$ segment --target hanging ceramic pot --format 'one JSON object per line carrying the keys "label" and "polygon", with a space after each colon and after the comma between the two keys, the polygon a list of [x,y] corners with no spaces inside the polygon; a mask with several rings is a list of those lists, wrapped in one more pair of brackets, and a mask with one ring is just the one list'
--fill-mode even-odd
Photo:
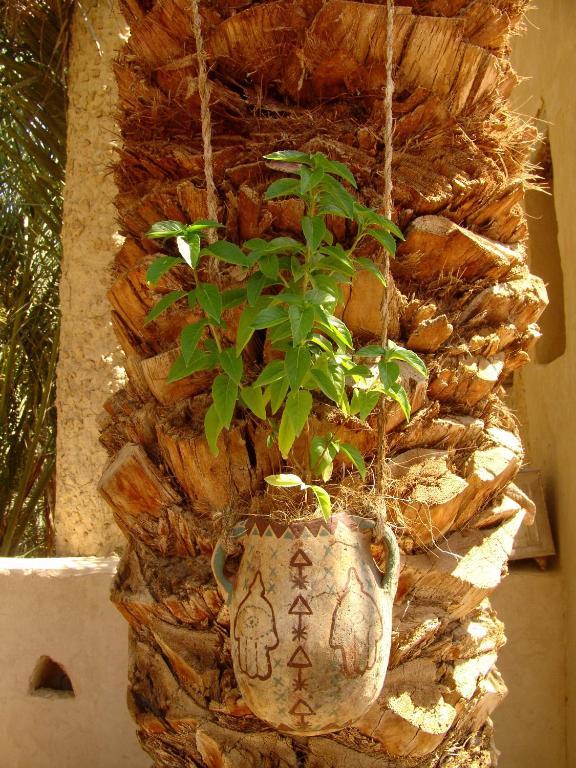
{"label": "hanging ceramic pot", "polygon": [[230,637],[234,669],[240,691],[252,712],[279,730],[292,734],[315,735],[342,729],[360,718],[376,700],[383,686],[390,651],[392,606],[398,580],[399,556],[396,540],[390,529],[386,528],[388,559],[384,574],[376,567],[370,551],[372,521],[337,513],[327,520],[320,518],[298,523],[280,523],[261,517],[249,517],[233,534],[242,538],[244,551],[238,571],[232,581],[224,575],[225,553],[219,544],[212,559],[215,576],[228,601],[231,622]]}

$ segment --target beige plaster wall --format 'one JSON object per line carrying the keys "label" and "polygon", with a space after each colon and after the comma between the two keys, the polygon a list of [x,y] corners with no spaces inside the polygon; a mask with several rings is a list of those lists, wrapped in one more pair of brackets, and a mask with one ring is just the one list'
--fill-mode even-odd
{"label": "beige plaster wall", "polygon": [[498,665],[509,691],[508,696],[493,714],[496,746],[501,753],[497,768],[567,768],[565,701],[566,694],[564,634],[565,626],[565,605],[562,577],[558,570],[540,571],[535,563],[512,564],[510,573],[493,595],[492,604],[506,627],[507,644],[499,653]]}
{"label": "beige plaster wall", "polygon": [[[516,90],[516,102],[521,112],[532,116],[544,110],[548,126],[554,174],[554,202],[558,228],[557,237],[563,281],[566,346],[563,354],[547,364],[534,363],[523,370],[515,384],[530,462],[543,471],[547,503],[552,513],[559,551],[559,566],[566,585],[566,629],[564,637],[557,637],[550,627],[550,644],[564,643],[566,650],[567,678],[566,682],[567,712],[568,767],[576,767],[576,570],[573,565],[576,548],[576,477],[574,451],[576,424],[575,388],[576,354],[576,150],[576,94],[574,84],[576,72],[576,2],[572,0],[540,0],[539,7],[531,11],[526,35],[515,41],[513,63],[520,74],[529,78]],[[559,307],[552,304],[547,313],[555,313],[560,322]],[[554,250],[552,246],[544,258],[554,258]],[[530,595],[525,609],[530,610]]]}
{"label": "beige plaster wall", "polygon": [[[0,559],[0,644],[2,664],[0,679],[0,768],[148,768],[150,761],[139,748],[126,706],[127,655],[126,624],[108,600],[110,581],[117,564],[116,558],[65,558],[30,560]],[[558,640],[563,630],[562,579],[557,571],[542,573],[532,566],[516,566],[494,595],[493,604],[507,627],[509,643],[500,653],[499,666],[511,692],[494,714],[496,744],[501,753],[499,768],[567,768],[563,708],[565,692],[564,653]],[[40,656],[49,656],[64,667],[76,692],[74,698],[30,695],[30,679]]]}
{"label": "beige plaster wall", "polygon": [[56,517],[56,542],[58,555],[108,555],[121,544],[121,536],[106,506],[96,493],[96,486],[105,458],[105,451],[99,446],[97,422],[105,397],[116,389],[123,377],[122,362],[110,324],[110,311],[105,299],[109,279],[108,267],[116,247],[114,201],[115,189],[110,169],[113,158],[112,144],[117,138],[113,117],[118,97],[110,63],[126,31],[115,3],[110,0],[89,0],[76,5],[70,59],[67,161],[62,238],[63,257],[60,299],[62,319],[60,356],[58,365],[57,396],[58,420]]}
{"label": "beige plaster wall", "polygon": [[[110,580],[116,567],[116,559],[71,558],[28,560],[0,558],[0,643],[2,666],[0,678],[0,768],[147,768],[151,762],[140,749],[126,706],[127,664],[127,625],[109,601]],[[63,666],[70,678],[75,692],[75,697],[31,695],[29,688],[32,673],[40,656],[48,656]]]}

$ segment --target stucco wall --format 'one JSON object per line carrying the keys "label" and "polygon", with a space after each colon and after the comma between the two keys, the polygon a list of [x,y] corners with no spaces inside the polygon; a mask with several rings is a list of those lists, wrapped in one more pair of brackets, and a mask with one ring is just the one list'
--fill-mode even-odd
{"label": "stucco wall", "polygon": [[[543,472],[547,502],[552,514],[560,556],[559,565],[566,587],[566,636],[558,637],[550,630],[550,643],[565,643],[567,651],[567,711],[568,765],[576,767],[576,570],[573,565],[576,548],[576,515],[574,511],[576,496],[576,472],[574,466],[574,447],[576,427],[575,387],[576,355],[576,155],[575,144],[576,122],[576,96],[574,86],[576,70],[576,3],[571,0],[541,0],[538,8],[531,11],[526,35],[515,42],[513,62],[518,73],[529,78],[516,90],[516,102],[520,111],[528,115],[543,113],[548,124],[554,182],[554,201],[557,224],[557,240],[562,278],[565,318],[561,319],[559,302],[550,306],[551,320],[565,323],[565,352],[548,364],[535,363],[523,369],[515,384],[526,439],[529,461]],[[549,259],[554,258],[554,247],[543,256]]]}
{"label": "stucco wall", "polygon": [[109,279],[108,268],[117,244],[115,238],[114,185],[110,169],[113,159],[112,144],[117,137],[113,116],[116,110],[117,94],[111,66],[112,59],[121,42],[125,27],[115,3],[110,0],[90,0],[76,6],[70,55],[69,98],[66,178],[62,237],[63,255],[60,301],[62,319],[60,356],[58,365],[57,396],[58,420],[56,517],[56,540],[58,555],[108,555],[121,543],[122,539],[108,509],[95,491],[106,453],[99,445],[97,423],[105,396],[115,390],[123,376],[122,362],[110,324],[110,311],[105,299]]}
{"label": "stucco wall", "polygon": [[[0,558],[0,642],[2,666],[0,678],[0,768],[147,768],[151,762],[140,749],[126,706],[127,664],[127,625],[108,600],[110,581],[116,566],[116,559],[71,558],[28,560]],[[63,667],[70,677],[75,696],[42,693],[34,696],[30,691],[30,679],[40,656],[48,656]]]}
{"label": "stucco wall", "polygon": [[[114,558],[71,558],[26,560],[0,559],[0,657],[3,663],[0,678],[0,768],[148,768],[150,761],[137,745],[135,727],[126,709],[127,651],[126,624],[108,600],[110,581],[117,562]],[[514,569],[494,596],[494,605],[507,626],[509,645],[501,652],[499,666],[510,689],[510,695],[494,714],[496,743],[502,754],[498,768],[566,768],[563,709],[564,693],[564,658],[561,646],[553,641],[562,634],[563,606],[559,573],[543,573],[526,566]],[[49,656],[67,671],[74,689],[74,697],[54,694],[31,695],[30,681],[40,657]]]}
{"label": "stucco wall", "polygon": [[556,570],[541,572],[535,563],[513,564],[510,574],[493,594],[492,604],[506,627],[507,644],[499,653],[498,665],[509,691],[505,700],[493,713],[496,746],[501,753],[497,768],[567,768],[565,704],[566,689],[563,635],[565,628],[565,607],[562,575]]}

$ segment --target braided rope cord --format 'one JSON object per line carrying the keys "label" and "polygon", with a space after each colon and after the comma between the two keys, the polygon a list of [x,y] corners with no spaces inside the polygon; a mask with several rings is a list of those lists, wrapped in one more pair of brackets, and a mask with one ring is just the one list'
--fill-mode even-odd
{"label": "braided rope cord", "polygon": [[[385,216],[390,219],[393,211],[392,188],[393,123],[392,106],[394,89],[393,72],[394,12],[394,0],[387,0],[386,45],[386,78],[384,100],[385,123],[384,128],[384,188],[383,211]],[[378,447],[376,473],[376,485],[378,493],[383,494],[385,489],[387,476],[386,463],[387,444],[386,433],[386,414],[385,399],[382,395],[378,419]],[[384,252],[383,272],[386,280],[381,306],[382,326],[381,342],[382,346],[386,346],[388,339],[389,307],[391,296],[389,257],[388,253]]]}
{"label": "braided rope cord", "polygon": [[[202,139],[203,143],[204,169],[208,215],[211,220],[218,221],[218,199],[214,179],[214,174],[212,140],[212,127],[210,105],[211,86],[208,77],[207,59],[202,32],[202,19],[200,14],[198,0],[191,0],[191,5],[198,69],[198,90],[200,98],[201,120]],[[209,261],[209,274],[211,279],[216,279],[218,272],[215,257]],[[207,239],[210,244],[216,241],[216,234],[215,229],[207,230]]]}

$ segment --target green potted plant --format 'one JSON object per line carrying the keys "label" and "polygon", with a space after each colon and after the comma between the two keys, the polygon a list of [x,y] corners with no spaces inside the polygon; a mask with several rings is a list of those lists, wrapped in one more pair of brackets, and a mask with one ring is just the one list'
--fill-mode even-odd
{"label": "green potted plant", "polygon": [[[244,536],[245,551],[234,586],[224,574],[224,549],[216,547],[213,563],[215,574],[230,603],[232,656],[239,685],[251,710],[283,731],[311,735],[341,728],[363,715],[381,690],[389,654],[392,602],[397,578],[398,552],[393,533],[385,529],[389,555],[384,575],[378,571],[369,553],[369,521],[344,513],[332,516],[331,495],[327,489],[338,455],[348,460],[365,479],[366,467],[361,450],[331,433],[309,435],[309,423],[315,402],[330,402],[345,417],[356,416],[365,422],[385,396],[397,402],[408,419],[410,415],[409,399],[400,379],[400,363],[406,363],[424,376],[427,370],[418,355],[389,341],[356,347],[350,331],[337,312],[358,271],[367,270],[383,285],[386,279],[379,265],[365,253],[371,245],[392,255],[402,234],[393,222],[357,201],[353,193],[357,183],[348,167],[321,154],[279,150],[265,159],[282,164],[289,175],[270,184],[265,198],[295,197],[302,202],[301,237],[250,238],[240,246],[227,240],[207,241],[208,233],[222,225],[209,219],[188,224],[169,220],[153,224],[147,237],[176,240],[177,253],[159,256],[148,269],[147,279],[153,286],[169,269],[186,264],[191,272],[192,288],[165,294],[148,315],[150,322],[175,302],[186,302],[199,318],[182,329],[179,354],[168,376],[171,382],[204,371],[215,371],[210,404],[203,419],[206,438],[215,455],[220,432],[231,428],[237,407],[247,410],[268,429],[269,446],[279,449],[286,471],[265,477],[272,488],[295,488],[312,494],[322,516],[294,522],[272,517],[245,519],[235,533]],[[211,278],[209,266],[213,261],[242,270],[246,278],[239,284],[222,289]],[[339,218],[349,222],[350,239],[345,243],[337,241],[329,224]],[[307,439],[304,458],[293,449],[302,434]],[[259,356],[245,354],[257,338],[261,340]],[[274,664],[280,664],[286,674],[271,681]],[[234,325],[224,317],[234,307]]]}
{"label": "green potted plant", "polygon": [[[284,163],[291,176],[271,183],[265,198],[294,197],[303,201],[302,241],[287,237],[248,240],[240,246],[226,240],[204,243],[208,231],[222,225],[208,219],[187,224],[175,221],[157,222],[146,235],[151,238],[176,239],[178,255],[161,255],[150,266],[146,277],[153,286],[171,268],[185,263],[192,271],[193,287],[190,291],[173,291],[163,297],[147,316],[149,322],[177,301],[187,301],[190,308],[198,308],[203,316],[183,329],[180,339],[180,351],[167,380],[173,382],[201,371],[217,370],[212,387],[212,403],[205,415],[205,435],[215,455],[221,430],[230,428],[237,405],[245,408],[269,426],[271,443],[275,441],[288,466],[301,465],[291,454],[295,441],[306,428],[316,395],[334,404],[343,414],[366,420],[384,395],[398,402],[408,420],[411,406],[400,380],[400,361],[426,376],[426,366],[416,354],[389,341],[385,347],[374,343],[355,349],[352,334],[336,313],[343,291],[350,286],[357,271],[368,270],[384,285],[386,280],[378,264],[362,254],[362,246],[372,239],[392,256],[401,233],[393,222],[358,202],[339,180],[357,187],[350,169],[320,153],[282,151],[265,156],[269,160]],[[269,485],[312,489],[324,516],[330,513],[330,497],[322,486],[308,483],[314,479],[329,482],[337,453],[345,454],[364,478],[366,465],[358,449],[327,434],[310,439],[308,463],[298,467],[304,477],[291,472],[267,477]],[[245,269],[249,275],[244,286],[222,290],[206,277],[205,265],[210,258]],[[265,333],[271,359],[260,369],[245,364],[242,353],[255,333]],[[327,224],[328,217],[339,217],[354,223],[357,232],[348,247],[336,241]],[[233,345],[223,339],[228,326],[222,314],[234,306],[241,308]]]}

